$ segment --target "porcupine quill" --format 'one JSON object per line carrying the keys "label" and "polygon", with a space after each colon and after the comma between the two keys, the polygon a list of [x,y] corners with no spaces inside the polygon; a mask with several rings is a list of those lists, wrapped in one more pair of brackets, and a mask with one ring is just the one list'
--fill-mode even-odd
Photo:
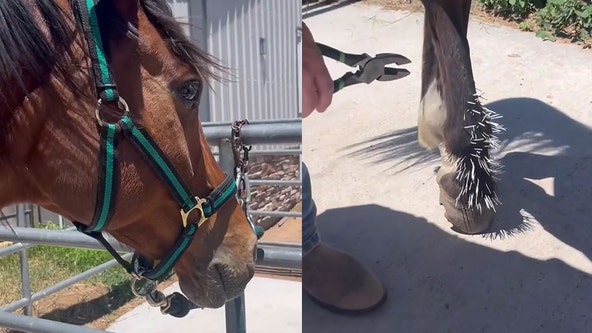
{"label": "porcupine quill", "polygon": [[463,127],[470,137],[470,143],[464,155],[459,157],[456,163],[456,181],[461,185],[461,190],[454,203],[458,206],[470,209],[476,208],[481,212],[483,203],[486,208],[495,210],[495,206],[501,203],[497,195],[494,181],[501,170],[501,163],[490,154],[499,147],[499,140],[496,135],[506,130],[496,120],[503,117],[497,113],[483,106],[480,101],[481,97],[478,93],[473,95],[474,101],[467,101],[467,109],[463,117],[469,116],[473,118],[472,125]]}

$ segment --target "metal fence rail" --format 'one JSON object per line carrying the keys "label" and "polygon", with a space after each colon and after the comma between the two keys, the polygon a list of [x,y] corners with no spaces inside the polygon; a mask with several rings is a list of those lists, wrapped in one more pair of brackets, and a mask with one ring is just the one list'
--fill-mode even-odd
{"label": "metal fence rail", "polygon": [[48,333],[106,333],[104,332],[113,333],[113,332],[97,330],[81,326],[74,325],[38,318],[31,318],[31,317],[13,314],[8,312],[0,311],[0,323],[4,325],[8,328],[17,329],[25,332]]}
{"label": "metal fence rail", "polygon": [[[253,121],[242,129],[242,136],[246,145],[279,144],[300,144],[302,136],[302,124],[300,119],[285,119],[287,120],[264,121]],[[211,144],[216,145],[223,141],[230,138],[231,130],[231,123],[204,123],[203,126],[204,133],[207,139]]]}
{"label": "metal fence rail", "polygon": [[[6,228],[0,228],[0,239],[7,241],[20,242],[27,244],[43,245],[67,247],[101,250],[106,250],[97,240],[77,231],[46,230],[20,227],[10,229]],[[257,265],[281,268],[297,269],[301,267],[301,255],[300,246],[275,243],[266,243],[262,242],[258,244]],[[134,250],[105,233],[104,236],[117,252],[123,252],[132,253]]]}
{"label": "metal fence rail", "polygon": [[[0,311],[6,311],[11,312],[23,307],[32,305],[32,303],[50,295],[58,292],[74,284],[87,279],[119,264],[114,258],[112,260],[92,268],[82,273],[70,278],[30,295],[30,297],[23,298],[0,309]],[[127,260],[131,259],[132,254],[126,254],[123,258]]]}
{"label": "metal fence rail", "polygon": [[[43,319],[30,317],[32,303],[40,299],[70,286],[75,283],[86,279],[116,265],[115,259],[35,293],[31,292],[28,266],[27,249],[39,245],[46,245],[105,250],[99,242],[70,228],[65,230],[43,230],[31,228],[33,211],[30,205],[17,205],[17,213],[6,216],[6,219],[16,218],[16,227],[0,228],[0,241],[11,241],[16,243],[0,250],[0,258],[19,252],[23,298],[0,309],[0,326],[33,333],[58,332],[71,333],[104,332],[81,326],[72,325]],[[244,126],[241,135],[246,145],[282,144],[291,144],[299,146],[301,142],[301,120],[260,121]],[[272,243],[258,243],[256,266],[261,267],[288,269],[301,272],[301,246]],[[210,144],[218,148],[219,165],[229,174],[234,173],[234,155],[228,140],[231,136],[231,123],[203,123],[204,132]],[[245,303],[244,294],[225,304],[226,333],[246,333]],[[269,185],[300,186],[302,181],[252,180],[252,185]],[[250,215],[283,216],[299,217],[300,213],[289,212],[249,211]],[[134,250],[120,243],[105,233],[108,241],[119,251],[128,253]],[[301,154],[301,148],[270,152],[280,154]],[[23,307],[25,315],[20,315],[9,313]],[[267,154],[264,150],[258,151],[254,150],[253,154]]]}

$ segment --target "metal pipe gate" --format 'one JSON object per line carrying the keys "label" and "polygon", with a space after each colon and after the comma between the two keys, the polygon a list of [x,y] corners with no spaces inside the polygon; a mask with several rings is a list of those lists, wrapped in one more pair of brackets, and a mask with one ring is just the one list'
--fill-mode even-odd
{"label": "metal pipe gate", "polygon": [[[17,212],[13,217],[17,217],[17,227],[9,228],[0,228],[0,240],[16,242],[13,245],[0,249],[0,257],[18,252],[21,260],[21,277],[23,298],[0,309],[0,326],[16,329],[27,332],[41,333],[52,332],[77,333],[104,332],[85,327],[67,324],[28,316],[31,312],[31,303],[70,286],[75,283],[86,279],[118,264],[114,259],[38,292],[32,294],[30,288],[27,254],[27,248],[38,245],[47,245],[105,250],[98,241],[76,231],[72,228],[65,230],[43,230],[28,228],[32,213],[32,209],[26,210],[24,205],[18,205]],[[244,127],[241,135],[246,145],[274,144],[290,144],[301,145],[301,119],[294,120],[266,121],[254,122]],[[301,246],[269,243],[258,243],[256,266],[301,270]],[[223,123],[209,124],[203,123],[204,132],[210,145],[219,147],[219,164],[227,174],[234,174],[234,156],[229,140],[231,136],[231,123]],[[244,294],[225,304],[226,326],[226,333],[246,333],[246,316]],[[298,186],[302,181],[273,181],[259,180],[253,185],[277,185]],[[125,256],[131,256],[132,249],[105,234],[106,238],[118,251],[128,252]],[[272,212],[252,211],[252,215],[285,216],[301,216],[290,212]],[[23,307],[25,315],[20,315],[9,313]],[[286,153],[296,151],[299,155],[301,150],[287,150]],[[265,154],[263,150],[256,154]]]}

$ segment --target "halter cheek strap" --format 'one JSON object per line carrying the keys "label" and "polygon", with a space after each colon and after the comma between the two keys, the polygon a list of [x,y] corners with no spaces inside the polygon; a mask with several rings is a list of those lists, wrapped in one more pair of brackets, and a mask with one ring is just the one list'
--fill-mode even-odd
{"label": "halter cheek strap", "polygon": [[[99,159],[100,169],[96,202],[94,215],[90,225],[74,222],[78,230],[98,240],[129,273],[135,276],[151,280],[158,280],[164,277],[174,266],[191,243],[199,227],[213,215],[236,194],[236,184],[231,176],[227,176],[223,182],[205,198],[194,197],[166,157],[147,132],[135,124],[129,115],[129,107],[123,98],[119,96],[113,76],[109,68],[103,47],[96,12],[98,0],[77,0],[76,7],[83,29],[85,38],[88,44],[97,93],[99,97],[96,115],[97,122],[100,133],[100,155]],[[123,139],[128,140],[141,154],[160,180],[164,182],[180,208],[182,229],[173,247],[161,261],[154,267],[152,262],[135,253],[131,263],[124,260],[105,239],[101,232],[108,226],[114,211],[116,198],[120,181],[118,164],[118,145]],[[101,117],[100,109],[103,103],[116,104],[122,113],[121,119],[114,123],[105,122]],[[195,221],[189,221],[191,212],[199,213],[199,218]]]}

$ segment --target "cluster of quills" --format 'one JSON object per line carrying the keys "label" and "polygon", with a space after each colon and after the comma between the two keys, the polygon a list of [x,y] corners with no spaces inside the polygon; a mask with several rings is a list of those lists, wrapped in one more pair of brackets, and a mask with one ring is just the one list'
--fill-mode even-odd
{"label": "cluster of quills", "polygon": [[496,135],[506,130],[496,121],[503,117],[496,112],[483,106],[480,101],[481,95],[473,94],[473,101],[468,101],[466,111],[463,116],[464,124],[471,123],[463,128],[470,137],[470,144],[463,153],[463,156],[457,156],[456,166],[456,181],[461,185],[461,190],[456,200],[456,206],[471,209],[477,208],[480,212],[484,208],[495,210],[495,206],[501,204],[498,198],[495,185],[496,176],[501,170],[501,164],[492,154],[499,146],[500,142]]}

